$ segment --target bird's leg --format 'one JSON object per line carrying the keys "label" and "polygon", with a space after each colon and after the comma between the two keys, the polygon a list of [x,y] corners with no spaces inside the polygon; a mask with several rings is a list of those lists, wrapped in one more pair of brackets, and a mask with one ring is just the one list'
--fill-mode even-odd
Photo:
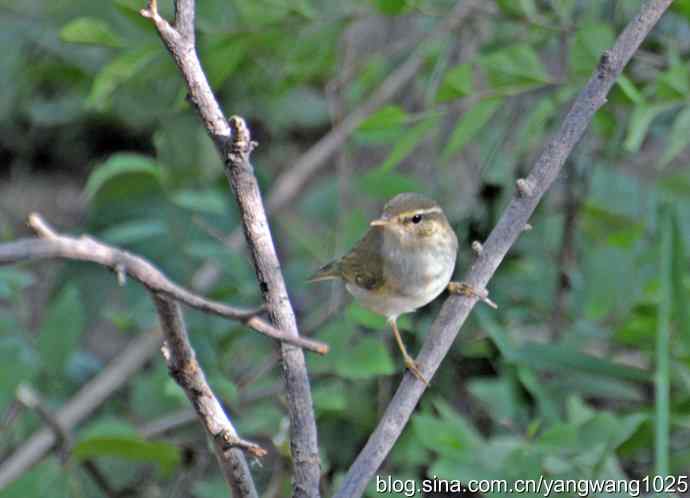
{"label": "bird's leg", "polygon": [[479,290],[475,289],[468,284],[463,282],[449,282],[448,287],[448,291],[452,294],[462,295],[468,297],[472,297],[477,298],[496,310],[498,307],[488,296],[488,291],[484,289]]}
{"label": "bird's leg", "polygon": [[397,326],[396,319],[389,320],[391,325],[396,341],[401,352],[403,356],[406,368],[419,380],[428,386],[428,382],[419,369],[417,365],[413,359],[408,353],[401,336]]}

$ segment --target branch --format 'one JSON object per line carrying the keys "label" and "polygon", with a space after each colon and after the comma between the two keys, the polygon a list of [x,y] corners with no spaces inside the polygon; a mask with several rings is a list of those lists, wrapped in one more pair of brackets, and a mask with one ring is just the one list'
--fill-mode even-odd
{"label": "branch", "polygon": [[[559,131],[545,147],[528,177],[524,180],[484,245],[483,249],[464,280],[475,289],[484,289],[504,257],[522,231],[541,198],[551,185],[571,151],[582,136],[595,113],[606,101],[606,96],[624,67],[647,35],[673,0],[649,0],[621,34],[612,49],[603,53],[597,69],[567,114]],[[335,498],[349,498],[361,496],[369,482],[402,432],[426,386],[407,373],[378,425],[346,475]],[[428,379],[432,377],[455,340],[460,329],[478,298],[452,296],[447,299],[433,324],[417,360],[423,375]]]}
{"label": "branch", "polygon": [[[125,384],[131,375],[139,370],[150,358],[152,354],[160,346],[160,337],[158,333],[149,332],[142,334],[131,342],[97,377],[82,387],[72,400],[56,411],[53,417],[57,424],[67,432],[84,420],[98,407],[117,390]],[[3,462],[0,468],[0,490],[7,486],[35,464],[58,442],[55,431],[46,427],[35,433],[17,450]]]}
{"label": "branch", "polygon": [[0,245],[0,265],[27,260],[34,260],[58,257],[62,258],[94,262],[110,268],[118,274],[118,280],[123,283],[124,276],[128,275],[144,285],[149,291],[181,302],[191,307],[227,318],[240,321],[259,333],[323,354],[328,351],[328,346],[322,342],[286,334],[257,316],[261,309],[244,309],[209,300],[191,292],[167,279],[164,274],[144,258],[106,244],[87,236],[76,238],[59,234],[36,213],[30,215],[28,225],[39,235],[40,239],[26,239]]}
{"label": "branch", "polygon": [[258,496],[242,449],[257,457],[265,456],[266,451],[254,443],[241,439],[207,382],[204,373],[196,359],[195,353],[190,344],[186,327],[179,305],[155,294],[154,299],[158,313],[164,338],[164,342],[162,350],[171,375],[183,390],[192,404],[204,428],[214,443],[215,453],[224,476],[233,493],[233,496],[254,498]]}
{"label": "branch", "polygon": [[[340,122],[296,160],[294,164],[276,178],[266,198],[266,210],[270,213],[274,213],[289,205],[309,179],[313,178],[321,167],[331,164],[328,160],[338,149],[344,145],[351,134],[369,115],[396,95],[419,71],[425,59],[423,53],[418,50],[411,54],[407,60],[387,76],[369,98],[344,118]],[[441,36],[459,27],[476,6],[482,4],[477,0],[461,0],[437,29],[430,30],[428,35],[419,38],[414,45],[419,45],[426,40]],[[210,261],[198,271],[194,278],[194,287],[203,289],[210,287],[220,274],[220,269]],[[232,248],[238,248],[242,241],[242,233],[240,229],[234,229],[226,239],[226,244]]]}
{"label": "branch", "polygon": [[[153,21],[163,42],[174,59],[186,83],[190,98],[215,144],[226,166],[226,173],[238,203],[245,234],[252,256],[258,280],[269,315],[273,324],[297,340],[299,335],[295,318],[277,257],[256,178],[248,157],[254,145],[243,121],[237,117],[231,120],[234,128],[231,141],[231,130],[203,72],[196,52],[192,25],[179,31],[159,16],[155,0],[149,0],[148,7],[140,12]],[[294,470],[294,497],[319,497],[320,465],[315,420],[307,370],[302,350],[284,342],[281,346],[284,378],[287,390],[287,402],[291,431],[291,447]],[[178,19],[175,24],[193,21],[194,0],[176,0],[176,12],[186,16],[184,21]]]}

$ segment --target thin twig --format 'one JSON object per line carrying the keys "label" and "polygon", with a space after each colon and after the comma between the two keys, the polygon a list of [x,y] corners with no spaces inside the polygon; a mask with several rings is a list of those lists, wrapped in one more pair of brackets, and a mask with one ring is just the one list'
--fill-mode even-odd
{"label": "thin twig", "polygon": [[[187,86],[189,99],[197,111],[226,165],[226,173],[238,203],[246,237],[252,256],[258,280],[273,325],[296,339],[299,335],[296,322],[276,253],[256,178],[248,157],[255,144],[251,140],[243,120],[236,118],[231,120],[233,128],[232,132],[206,78],[197,55],[193,33],[194,0],[175,0],[176,19],[172,26],[158,14],[156,0],[149,0],[148,5],[141,13],[153,21],[165,46],[171,54]],[[315,420],[305,360],[302,350],[284,342],[281,346],[283,365],[283,374],[287,391],[287,405],[291,426],[291,447],[294,470],[294,497],[319,497],[320,467]]]}
{"label": "thin twig", "polygon": [[[606,96],[624,67],[647,35],[673,0],[650,0],[645,3],[640,12],[628,25],[618,38],[613,48],[604,53],[592,77],[574,102],[559,131],[546,145],[527,179],[528,189],[514,196],[487,240],[480,255],[472,266],[464,281],[474,288],[484,289],[506,254],[520,234],[541,198],[551,185],[571,151],[583,135],[595,113],[606,101]],[[367,485],[400,435],[427,385],[407,373],[377,427],[344,478],[335,498],[355,498],[362,495]],[[450,348],[476,301],[476,297],[451,296],[447,299],[433,324],[417,360],[423,375],[430,380]]]}
{"label": "thin twig", "polygon": [[[159,332],[148,332],[142,334],[131,342],[97,377],[82,387],[76,395],[67,403],[54,413],[54,418],[64,430],[69,431],[86,418],[110,396],[127,382],[132,374],[138,371],[149,359],[153,351],[159,347],[161,339]],[[33,434],[23,445],[4,461],[0,467],[0,490],[18,478],[41,459],[56,443],[57,437],[54,431],[46,427]]]}
{"label": "thin twig", "polygon": [[328,346],[320,341],[290,335],[283,332],[256,315],[264,309],[247,309],[231,306],[206,299],[172,282],[159,270],[144,258],[114,247],[87,236],[76,238],[59,234],[36,213],[30,215],[28,224],[42,239],[25,239],[0,245],[0,265],[27,260],[34,260],[59,257],[69,259],[94,262],[110,268],[118,274],[127,274],[142,284],[152,292],[181,302],[191,307],[227,318],[240,321],[256,331],[275,339],[288,342],[297,346],[323,354],[328,351]]}

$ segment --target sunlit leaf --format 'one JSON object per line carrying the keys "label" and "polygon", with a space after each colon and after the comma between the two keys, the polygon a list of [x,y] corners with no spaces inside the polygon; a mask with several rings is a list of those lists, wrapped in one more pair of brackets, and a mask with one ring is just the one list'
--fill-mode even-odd
{"label": "sunlit leaf", "polygon": [[473,91],[473,73],[471,64],[467,63],[463,63],[452,68],[447,72],[439,88],[437,95],[437,102],[444,102],[453,100],[459,97],[470,95]]}

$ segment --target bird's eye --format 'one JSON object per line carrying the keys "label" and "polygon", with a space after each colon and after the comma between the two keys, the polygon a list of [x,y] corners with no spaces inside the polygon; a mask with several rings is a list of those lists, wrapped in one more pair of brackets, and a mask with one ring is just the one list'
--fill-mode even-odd
{"label": "bird's eye", "polygon": [[413,216],[411,220],[412,220],[413,223],[417,224],[422,220],[422,216],[421,214],[417,214]]}

